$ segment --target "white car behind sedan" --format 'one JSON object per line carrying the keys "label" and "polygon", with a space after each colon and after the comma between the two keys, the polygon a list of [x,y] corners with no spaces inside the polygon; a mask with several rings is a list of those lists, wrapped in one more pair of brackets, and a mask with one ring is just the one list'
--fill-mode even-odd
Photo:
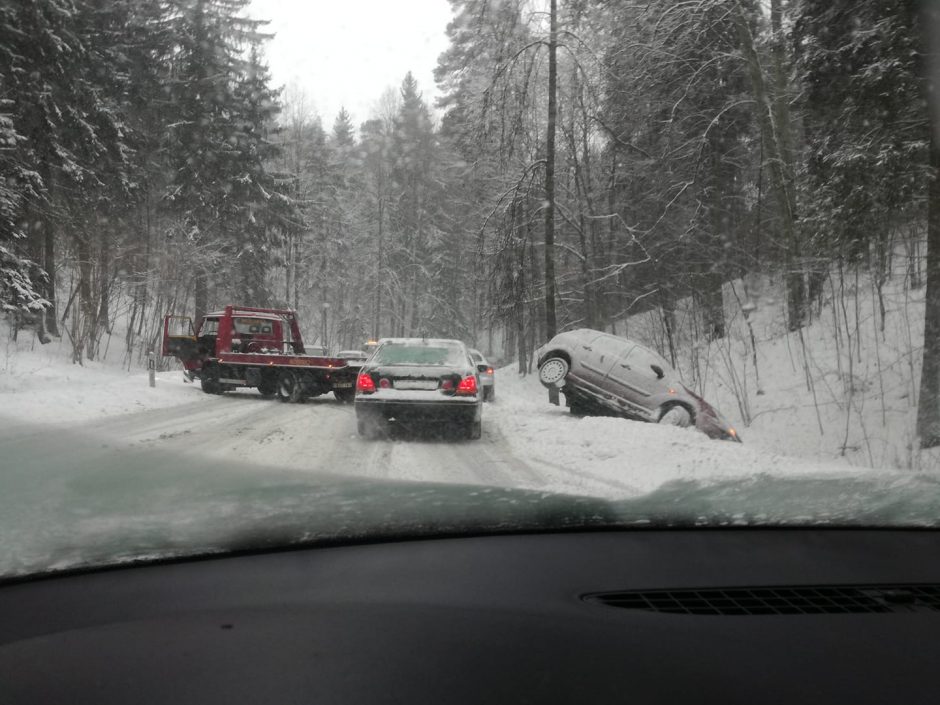
{"label": "white car behind sedan", "polygon": [[470,352],[471,358],[478,372],[484,401],[493,401],[495,398],[495,377],[494,370],[480,351],[471,348]]}

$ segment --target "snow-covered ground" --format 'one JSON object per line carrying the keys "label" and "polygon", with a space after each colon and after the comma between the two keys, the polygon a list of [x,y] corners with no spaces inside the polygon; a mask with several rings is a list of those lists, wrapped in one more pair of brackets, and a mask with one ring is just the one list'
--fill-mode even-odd
{"label": "snow-covered ground", "polygon": [[935,473],[853,467],[845,460],[830,462],[786,455],[745,431],[743,445],[711,440],[694,431],[611,418],[577,418],[553,406],[535,376],[519,377],[511,366],[497,371],[495,403],[485,404],[482,440],[454,441],[445,436],[407,435],[366,442],[356,432],[354,408],[326,396],[296,406],[264,399],[252,389],[213,397],[184,382],[180,371],[159,374],[155,390],[148,387],[146,374],[103,363],[70,364],[66,351],[55,344],[40,349],[21,339],[17,351],[10,344],[0,370],[0,575],[78,563],[207,550],[256,539],[259,531],[273,532],[271,541],[376,532],[482,526],[502,529],[537,524],[672,521],[701,523],[811,521],[933,524],[940,518],[940,482]]}
{"label": "snow-covered ground", "polygon": [[116,362],[85,361],[83,365],[72,364],[64,341],[55,341],[45,346],[40,345],[29,332],[24,332],[18,342],[10,341],[7,329],[0,324],[0,374],[0,414],[7,423],[22,422],[41,424],[70,425],[107,417],[130,414],[143,410],[169,407],[193,401],[202,395],[193,395],[193,385],[186,383],[179,372],[157,373],[157,386],[149,388],[148,372],[135,368],[131,373],[125,370]]}
{"label": "snow-covered ground", "polygon": [[[497,424],[516,454],[539,466],[547,476],[557,477],[559,484],[581,489],[584,494],[604,493],[608,497],[613,486],[619,496],[634,496],[652,491],[666,483],[679,480],[715,481],[769,474],[789,477],[826,474],[844,476],[873,471],[853,468],[844,463],[829,463],[782,455],[746,441],[742,444],[712,440],[696,430],[662,426],[617,418],[572,416],[564,405],[556,407],[548,403],[547,393],[535,376],[519,377],[511,367],[499,370],[497,375],[498,403],[487,409],[487,418]],[[597,479],[602,477],[606,487],[597,486]]]}

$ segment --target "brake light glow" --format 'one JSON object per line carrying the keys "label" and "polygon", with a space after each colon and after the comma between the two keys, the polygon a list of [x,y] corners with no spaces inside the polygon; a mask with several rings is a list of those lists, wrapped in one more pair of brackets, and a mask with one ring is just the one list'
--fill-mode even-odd
{"label": "brake light glow", "polygon": [[488,367],[486,371],[486,374],[492,375],[494,374],[494,370],[492,367]]}
{"label": "brake light glow", "polygon": [[370,375],[366,374],[360,374],[357,379],[356,390],[361,393],[374,393],[376,390],[375,384]]}
{"label": "brake light glow", "polygon": [[456,391],[457,395],[476,395],[478,391],[476,378],[473,374],[464,378],[458,385]]}

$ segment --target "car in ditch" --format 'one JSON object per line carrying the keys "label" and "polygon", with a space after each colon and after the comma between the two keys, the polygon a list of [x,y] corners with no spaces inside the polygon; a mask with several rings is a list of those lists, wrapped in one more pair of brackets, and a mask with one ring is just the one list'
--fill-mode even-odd
{"label": "car in ditch", "polygon": [[685,427],[693,426],[712,438],[741,442],[738,432],[714,407],[683,385],[678,374],[659,354],[632,340],[591,329],[578,329],[558,334],[537,351],[539,381],[545,386],[562,390],[572,413],[582,415],[617,415],[636,420]]}
{"label": "car in ditch", "polygon": [[477,370],[465,345],[456,339],[387,338],[380,341],[379,346],[360,370],[357,378],[355,400],[358,433],[367,438],[373,438],[393,428],[453,430],[462,437],[475,440],[482,436],[482,389]]}

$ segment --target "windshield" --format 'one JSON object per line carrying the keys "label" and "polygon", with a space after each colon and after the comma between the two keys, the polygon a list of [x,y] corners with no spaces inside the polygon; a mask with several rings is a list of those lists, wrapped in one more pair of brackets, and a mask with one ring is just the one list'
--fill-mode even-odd
{"label": "windshield", "polygon": [[936,526],[940,521],[940,108],[940,35],[932,2],[733,0],[610,2],[606,0],[365,0],[352,4],[287,0],[35,0],[0,3],[0,576],[302,542],[589,527],[740,526]]}

